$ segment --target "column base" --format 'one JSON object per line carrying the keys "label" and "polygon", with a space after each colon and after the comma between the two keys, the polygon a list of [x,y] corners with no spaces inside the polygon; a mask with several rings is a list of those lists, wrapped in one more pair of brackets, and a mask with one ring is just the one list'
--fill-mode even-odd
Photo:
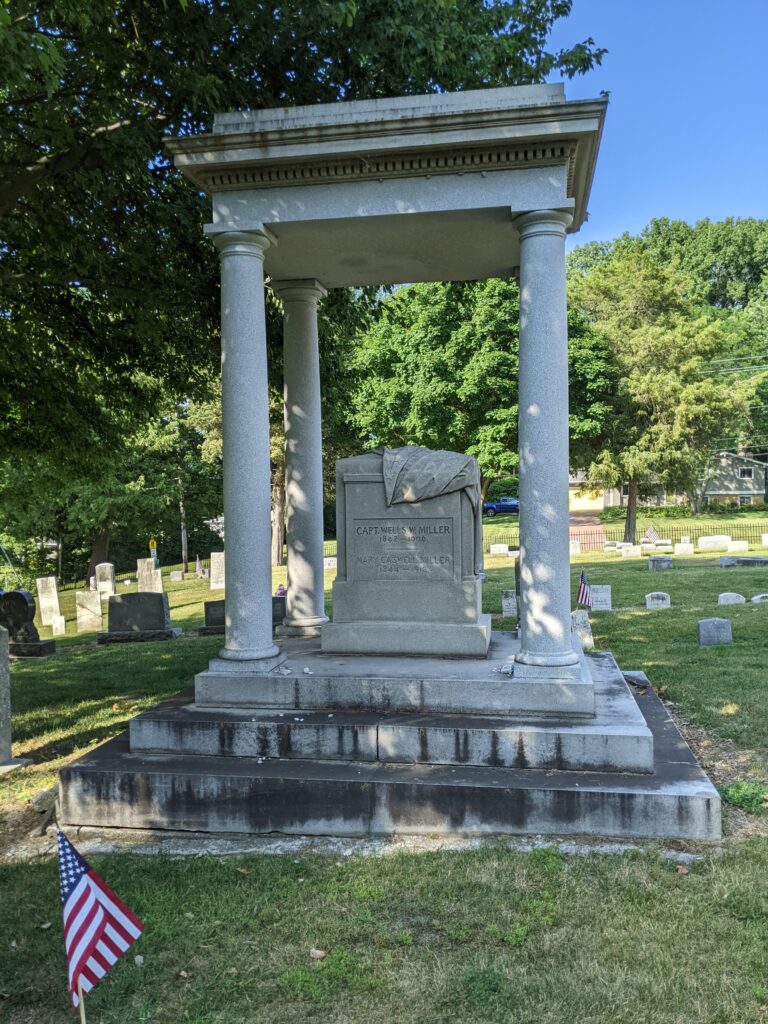
{"label": "column base", "polygon": [[23,767],[32,763],[32,758],[12,758],[8,760],[0,762],[0,776],[6,775]]}
{"label": "column base", "polygon": [[330,620],[327,616],[317,616],[310,619],[306,619],[290,621],[287,619],[280,625],[275,630],[276,635],[280,637],[320,637],[322,626]]}
{"label": "column base", "polygon": [[554,655],[550,661],[544,656],[531,655],[521,651],[515,658],[514,669],[514,676],[515,680],[526,679],[576,680],[582,678],[584,668],[580,650],[560,655]]}
{"label": "column base", "polygon": [[231,674],[261,675],[267,674],[286,659],[287,655],[277,645],[270,645],[270,647],[256,651],[245,650],[241,651],[231,651],[223,647],[218,656],[209,663],[209,671]]}

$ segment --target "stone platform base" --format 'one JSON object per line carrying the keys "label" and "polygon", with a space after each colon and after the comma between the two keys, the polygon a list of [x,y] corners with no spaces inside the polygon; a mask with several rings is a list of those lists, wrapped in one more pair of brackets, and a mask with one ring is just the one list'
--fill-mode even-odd
{"label": "stone platform base", "polygon": [[0,761],[0,776],[9,774],[27,765],[32,763],[32,759],[28,758],[12,758],[5,761]]}
{"label": "stone platform base", "polygon": [[180,628],[157,630],[147,630],[124,632],[102,632],[97,635],[97,644],[105,644],[143,642],[166,640],[178,638],[182,632]]}
{"label": "stone platform base", "polygon": [[476,623],[458,623],[452,624],[429,622],[404,623],[400,622],[331,621],[322,626],[321,641],[323,654],[364,654],[457,657],[476,658],[485,656],[488,651],[491,638],[491,616],[483,613]]}
{"label": "stone platform base", "polygon": [[204,626],[199,628],[197,632],[199,636],[223,636],[225,633],[225,629],[224,624],[220,626]]}
{"label": "stone platform base", "polygon": [[40,657],[54,654],[56,645],[54,640],[47,640],[43,641],[19,642],[10,642],[8,647],[10,656],[20,658]]}
{"label": "stone platform base", "polygon": [[[194,831],[362,836],[380,834],[541,834],[717,840],[720,836],[720,800],[658,698],[650,689],[634,702],[610,653],[590,657],[600,709],[612,707],[627,741],[632,731],[647,753],[649,736],[653,741],[653,772],[586,770],[561,770],[531,766],[549,740],[561,736],[560,759],[584,757],[590,745],[579,747],[565,737],[585,734],[577,722],[472,722],[473,730],[457,715],[420,723],[417,716],[377,715],[348,718],[291,711],[278,712],[188,711],[184,698],[161,706],[131,723],[131,746],[166,745],[164,752],[130,748],[125,737],[111,741],[63,769],[60,775],[61,821],[66,824]],[[610,721],[593,719],[614,757],[622,745],[610,747]],[[403,762],[423,756],[447,759],[447,764]],[[513,761],[521,737],[526,767]],[[341,748],[321,754],[335,732]],[[495,732],[499,741],[495,751],[483,746]],[[486,763],[464,763],[465,753]],[[183,751],[187,741],[201,752]],[[541,746],[532,737],[542,728]],[[506,678],[507,693],[516,684]]]}

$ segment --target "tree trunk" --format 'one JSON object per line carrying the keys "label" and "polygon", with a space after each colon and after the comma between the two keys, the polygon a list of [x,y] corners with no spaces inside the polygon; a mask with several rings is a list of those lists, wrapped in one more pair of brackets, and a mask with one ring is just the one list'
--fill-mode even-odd
{"label": "tree trunk", "polygon": [[95,565],[108,561],[110,536],[108,531],[102,531],[94,538],[92,550],[86,578],[86,583],[95,573]]}
{"label": "tree trunk", "polygon": [[636,531],[637,508],[639,488],[636,480],[631,478],[628,482],[628,493],[626,506],[627,510],[626,517],[624,537],[624,542],[634,544]]}
{"label": "tree trunk", "polygon": [[186,574],[189,570],[188,557],[188,541],[185,510],[183,498],[179,498],[179,506],[181,530],[181,547],[182,569]]}
{"label": "tree trunk", "polygon": [[58,577],[59,583],[63,583],[63,541],[60,533],[59,535],[57,544],[58,556]]}
{"label": "tree trunk", "polygon": [[488,490],[492,479],[481,475],[481,503],[484,503],[487,499]]}
{"label": "tree trunk", "polygon": [[[271,561],[273,566],[283,565],[284,561],[283,551],[284,541],[285,508],[286,504],[285,489],[285,469],[283,464],[275,469],[272,480],[272,522],[271,545]],[[318,514],[322,515],[322,510],[318,510]]]}

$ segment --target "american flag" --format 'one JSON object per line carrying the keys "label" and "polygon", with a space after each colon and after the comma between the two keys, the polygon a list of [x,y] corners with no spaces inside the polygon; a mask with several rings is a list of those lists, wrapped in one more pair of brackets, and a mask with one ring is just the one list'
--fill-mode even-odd
{"label": "american flag", "polygon": [[78,985],[84,994],[89,992],[117,960],[141,935],[144,927],[129,908],[118,898],[74,848],[61,831],[57,830],[61,898],[63,909],[65,946],[68,966],[68,982],[73,1008],[78,1008],[80,1001]]}
{"label": "american flag", "polygon": [[592,600],[591,589],[589,585],[584,571],[582,571],[577,596],[577,604],[592,608]]}
{"label": "american flag", "polygon": [[661,538],[652,523],[646,529],[646,536],[653,544],[658,543]]}

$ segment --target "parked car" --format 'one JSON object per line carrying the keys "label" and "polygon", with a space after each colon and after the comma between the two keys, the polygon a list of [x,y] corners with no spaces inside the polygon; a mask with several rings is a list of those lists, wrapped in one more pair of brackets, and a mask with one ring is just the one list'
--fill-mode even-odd
{"label": "parked car", "polygon": [[483,507],[483,514],[492,517],[502,514],[519,514],[519,502],[517,498],[513,497],[503,497],[498,499],[484,502]]}

